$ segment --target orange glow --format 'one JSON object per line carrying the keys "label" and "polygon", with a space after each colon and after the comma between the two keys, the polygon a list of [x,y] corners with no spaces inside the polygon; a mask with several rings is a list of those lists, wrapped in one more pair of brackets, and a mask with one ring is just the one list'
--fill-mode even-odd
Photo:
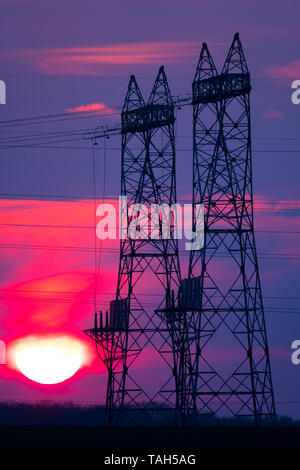
{"label": "orange glow", "polygon": [[74,339],[67,336],[41,337],[32,336],[19,340],[15,345],[12,351],[13,359],[20,372],[29,379],[41,384],[55,384],[63,382],[73,376],[83,364],[85,360],[85,353],[84,348],[80,341]]}

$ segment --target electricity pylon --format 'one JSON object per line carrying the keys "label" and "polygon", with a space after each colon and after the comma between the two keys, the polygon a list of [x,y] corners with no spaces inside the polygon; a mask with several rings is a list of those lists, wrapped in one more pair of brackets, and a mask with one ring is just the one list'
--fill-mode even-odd
{"label": "electricity pylon", "polygon": [[[250,77],[238,33],[232,43],[221,74],[218,73],[206,44],[202,48],[193,84],[193,227],[196,234],[200,207],[204,207],[204,244],[190,253],[188,278],[181,280],[176,235],[176,182],[175,178],[174,105],[164,71],[161,66],[147,105],[143,99],[135,79],[131,77],[121,117],[122,150],[121,195],[127,198],[120,217],[125,226],[125,236],[121,238],[119,271],[116,298],[111,301],[105,320],[96,314],[94,329],[84,330],[96,343],[99,354],[108,369],[106,416],[107,424],[122,424],[124,414],[136,424],[140,413],[170,412],[176,423],[185,423],[185,418],[203,415],[228,415],[251,418],[259,426],[265,418],[276,419],[275,406],[253,221],[252,163],[250,121]],[[156,361],[148,381],[142,368],[154,351],[168,368],[162,374]],[[154,307],[148,305],[145,294],[159,296]],[[153,237],[146,233],[149,226],[157,234]],[[150,204],[156,205],[158,210],[148,213]],[[157,378],[163,379],[154,387],[148,387]],[[139,289],[148,287],[147,293]]]}
{"label": "electricity pylon", "polygon": [[[175,144],[174,137],[174,107],[167,80],[163,67],[161,67],[146,105],[134,76],[131,76],[121,116],[122,131],[121,196],[127,198],[121,216],[123,226],[121,232],[124,236],[120,243],[120,259],[116,298],[110,303],[110,311],[105,323],[100,313],[100,326],[96,317],[95,328],[85,331],[96,343],[101,357],[108,369],[108,380],[106,406],[106,413],[107,424],[125,424],[124,415],[135,423],[139,423],[140,414],[150,415],[155,419],[155,415],[170,412],[175,421],[180,419],[180,396],[176,360],[174,360],[174,350],[172,336],[168,327],[161,316],[157,314],[155,309],[171,305],[174,290],[178,290],[180,283],[180,271],[177,240],[174,231],[174,212],[167,210],[173,206],[176,212]],[[153,370],[151,378],[144,370],[145,363],[153,361]],[[152,307],[147,301],[153,293],[157,302]],[[150,226],[152,231],[150,236],[147,232]],[[150,211],[149,205],[157,209]]]}
{"label": "electricity pylon", "polygon": [[275,418],[275,408],[261,287],[254,234],[250,118],[250,77],[238,33],[234,37],[221,74],[218,73],[205,43],[202,48],[193,84],[193,204],[203,204],[205,212],[204,221],[204,244],[202,249],[191,252],[189,266],[189,282],[198,286],[194,304],[190,306],[191,312],[199,318],[195,322],[196,344],[193,351],[190,394],[198,414],[220,414],[254,418],[255,424],[259,425],[264,417]]}

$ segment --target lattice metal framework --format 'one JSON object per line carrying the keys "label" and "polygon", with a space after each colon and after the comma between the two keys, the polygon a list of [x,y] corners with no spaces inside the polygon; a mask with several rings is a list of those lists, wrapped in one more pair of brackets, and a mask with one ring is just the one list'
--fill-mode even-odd
{"label": "lattice metal framework", "polygon": [[238,33],[233,40],[221,74],[218,74],[206,44],[202,48],[193,84],[193,204],[203,204],[205,212],[205,241],[201,250],[191,252],[189,267],[189,278],[199,282],[198,293],[191,308],[197,340],[192,351],[192,370],[189,394],[198,414],[218,414],[251,417],[258,426],[264,417],[275,418],[275,407],[261,288],[254,233],[250,120],[250,77]]}
{"label": "lattice metal framework", "polygon": [[[122,131],[121,195],[128,198],[123,215],[129,231],[138,235],[136,239],[127,236],[121,239],[119,271],[116,299],[111,302],[110,312],[105,323],[100,317],[100,326],[97,319],[94,328],[85,332],[96,342],[100,356],[108,368],[108,381],[106,407],[107,413],[107,424],[123,424],[125,415],[135,423],[139,423],[139,416],[144,413],[154,418],[165,412],[171,414],[171,422],[180,420],[181,409],[179,388],[181,378],[170,331],[163,318],[155,312],[155,309],[172,303],[172,292],[177,291],[180,284],[180,271],[177,241],[174,236],[174,219],[176,211],[168,213],[166,208],[176,204],[174,118],[174,107],[167,80],[163,67],[161,67],[146,105],[134,76],[131,77],[121,117]],[[142,360],[149,363],[153,355],[153,366],[158,368],[151,378],[144,372]],[[147,292],[156,294],[157,303],[152,306],[147,305]],[[155,387],[149,387],[149,383],[160,377]],[[153,230],[152,238],[146,233],[150,226]],[[163,372],[159,368],[157,357],[162,362]],[[149,211],[150,205],[157,205],[154,212]],[[162,224],[163,219],[169,221],[169,227]]]}
{"label": "lattice metal framework", "polygon": [[[174,124],[174,106],[163,67],[159,71],[149,99],[146,105],[133,75],[131,77],[121,117],[122,149],[121,195],[127,197],[127,204],[123,215],[127,226],[140,235],[137,239],[123,238],[120,244],[120,259],[117,292],[104,321],[101,313],[100,324],[96,313],[94,329],[84,330],[96,343],[99,354],[108,369],[108,381],[106,405],[107,424],[121,424],[124,414],[137,424],[139,414],[150,412],[155,419],[155,413],[170,412],[176,423],[185,423],[188,416],[194,424],[200,415],[228,415],[251,418],[259,426],[265,417],[275,419],[275,407],[261,288],[254,233],[250,117],[250,77],[238,33],[234,37],[221,74],[218,73],[206,44],[203,44],[193,84],[193,230],[195,230],[199,204],[204,205],[204,244],[202,249],[191,251],[188,278],[181,281],[177,241],[174,236],[174,213],[165,213],[164,203],[170,207],[176,203]],[[141,357],[145,360],[153,351],[157,354],[167,367],[162,384],[150,392],[138,373],[138,362]],[[162,294],[154,307],[149,306],[141,286],[150,288],[148,293]],[[157,233],[157,239],[150,238],[144,232],[153,222]],[[144,207],[152,204],[160,206],[156,213],[151,213]],[[167,216],[170,226],[169,230],[163,229],[162,222]],[[160,373],[151,371],[153,379]]]}

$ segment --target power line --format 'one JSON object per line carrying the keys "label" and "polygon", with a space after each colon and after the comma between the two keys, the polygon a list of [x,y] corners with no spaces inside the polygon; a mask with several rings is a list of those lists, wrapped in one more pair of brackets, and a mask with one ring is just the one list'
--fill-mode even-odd
{"label": "power line", "polygon": [[[0,249],[27,249],[31,250],[52,251],[77,252],[81,252],[85,253],[94,252],[95,248],[91,247],[85,247],[48,245],[42,245],[20,244],[11,244],[0,242]],[[300,253],[263,253],[263,252],[258,254],[261,259],[281,260],[300,261]],[[112,253],[117,253],[120,251],[118,249],[110,248],[102,248],[101,250],[104,252],[114,254]],[[231,258],[231,256],[226,253],[216,253],[215,257],[216,256],[220,258]],[[183,256],[189,257],[189,253],[183,253]]]}
{"label": "power line", "polygon": [[[56,117],[65,117],[74,114],[78,115],[87,114],[91,115],[91,111],[85,110],[81,110],[83,111],[77,111],[52,114],[40,115],[29,117],[19,118],[17,119],[0,121],[0,127],[4,124],[16,123],[21,122],[32,120],[36,120],[45,119]],[[104,115],[108,115],[109,111],[101,110],[97,111],[95,111],[95,116]],[[121,110],[121,107],[110,105],[104,105],[109,109],[114,110],[118,109]]]}
{"label": "power line", "polygon": [[[0,138],[0,148],[3,149],[26,148],[53,149],[65,149],[80,150],[85,149],[87,150],[91,147],[85,146],[87,147],[55,146],[50,144],[59,144],[67,142],[73,142],[82,141],[83,139],[82,133],[77,131],[73,132],[69,131],[59,133],[55,132],[51,133],[37,134],[33,134],[30,136],[21,136]],[[253,149],[253,153],[265,153],[280,154],[300,154],[300,149]],[[53,140],[44,141],[47,138],[51,138],[55,139],[67,136],[77,136],[76,138]],[[36,140],[40,141],[36,143],[29,143],[19,144],[18,141]],[[192,152],[192,148],[182,148],[178,147],[176,151],[185,151]],[[120,151],[119,147],[107,147],[107,150]],[[117,131],[114,135],[119,135]],[[132,150],[139,150],[138,148],[134,149]]]}
{"label": "power line", "polygon": [[[60,294],[83,295],[87,295],[91,296],[95,293],[91,291],[64,291],[66,290],[60,291],[55,290],[27,289],[20,289],[0,288],[0,292],[29,293],[52,294]],[[264,299],[281,300],[300,300],[299,296],[294,297],[288,296],[264,296]],[[157,297],[162,298],[161,294],[150,293],[148,292],[138,292],[138,296],[153,297]],[[116,294],[112,291],[97,291],[98,295],[106,296],[110,296]],[[296,309],[298,310],[300,309],[300,307]],[[273,307],[276,308],[278,307]]]}
{"label": "power line", "polygon": [[[91,225],[92,226],[84,225],[68,225],[42,224],[8,223],[0,223],[0,227],[17,227],[40,228],[52,228],[63,229],[67,228],[78,229],[95,229],[95,226]],[[266,234],[281,234],[296,235],[300,234],[300,231],[284,231],[276,230],[259,230],[259,229],[255,232]],[[112,228],[116,228],[115,226]]]}
{"label": "power line", "polygon": [[[73,130],[40,132],[32,134],[28,134],[13,136],[5,136],[0,138],[0,144],[7,144],[16,142],[24,140],[44,140],[48,138],[53,138],[78,135],[83,139],[83,134],[90,135],[89,140],[93,138],[94,129],[76,129],[78,130]],[[257,152],[299,152],[299,150],[281,149],[255,149],[252,151]],[[118,126],[107,130],[107,136],[114,135],[119,135],[121,132],[121,128]],[[280,140],[287,141],[295,141],[300,140],[295,138],[283,138],[277,139],[272,137],[263,139],[268,141],[272,140],[276,141]],[[177,150],[184,151],[189,151],[193,148],[180,148]],[[178,136],[178,138],[186,138],[190,136]],[[53,141],[49,141],[44,144],[50,143],[49,144],[53,143]],[[262,140],[262,138],[254,139],[255,140]],[[104,132],[106,132],[106,128],[104,127]],[[110,149],[116,149],[111,147]]]}
{"label": "power line", "polygon": [[[94,305],[94,301],[93,299],[89,301],[88,300],[68,299],[49,298],[31,297],[12,296],[8,296],[0,295],[0,300],[14,301],[17,302],[34,302],[54,304],[73,304]],[[265,312],[276,314],[286,314],[291,315],[296,314],[296,315],[300,314],[300,307],[296,309],[292,309],[280,307],[281,308],[273,307],[265,307]],[[143,302],[143,305],[150,307],[157,307],[158,304],[153,302]]]}
{"label": "power line", "polygon": [[[93,203],[93,195],[78,195],[70,194],[72,195],[67,194],[63,195],[55,194],[48,194],[34,193],[36,194],[28,193],[0,193],[0,197],[3,196],[12,198],[44,198],[49,199],[47,198],[51,198],[57,199],[55,198],[65,199],[61,202],[70,202],[69,199],[75,199],[77,203],[77,201],[83,200],[88,203]],[[267,201],[257,202],[254,203],[256,208],[260,205],[281,205],[285,206],[287,205],[298,204],[300,209],[300,201],[296,201],[268,200]],[[105,199],[112,199],[114,198],[117,202],[118,196],[114,195],[106,196],[105,195]],[[193,201],[178,198],[177,201],[183,203],[190,203]],[[97,198],[101,199],[104,197],[98,195]],[[103,148],[97,150],[103,150]]]}
{"label": "power line", "polygon": [[[118,107],[114,107],[106,106],[110,111],[106,110],[100,111],[80,111],[47,115],[43,115],[10,120],[0,121],[0,127],[17,127],[21,125],[29,125],[33,124],[37,125],[41,124],[57,122],[66,121],[76,120],[86,118],[95,118],[104,117],[109,118],[113,116],[119,116],[121,112],[117,111]],[[61,119],[48,119],[54,117],[61,117]]]}

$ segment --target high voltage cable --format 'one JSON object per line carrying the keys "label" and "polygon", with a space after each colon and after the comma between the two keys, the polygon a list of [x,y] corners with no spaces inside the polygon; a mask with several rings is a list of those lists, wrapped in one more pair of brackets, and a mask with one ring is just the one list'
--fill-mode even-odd
{"label": "high voltage cable", "polygon": [[[16,193],[0,193],[0,197],[3,196],[7,197],[8,196],[12,196],[10,199],[14,200],[14,198],[26,198],[25,201],[28,197],[33,198],[47,198],[45,199],[52,198],[54,199],[59,198],[64,200],[59,202],[72,202],[68,199],[75,199],[75,203],[76,202],[84,201],[85,203],[89,203],[93,204],[93,195],[86,196],[82,195],[59,195],[55,194],[55,195],[44,194]],[[271,201],[259,202],[254,202],[254,207],[259,207],[259,205],[281,205],[285,206],[287,205],[291,205],[295,203],[299,204],[299,210],[300,208],[300,202],[291,200],[292,201],[284,201],[280,200],[276,201],[272,200]],[[119,198],[115,195],[105,196],[105,200],[109,200],[113,199],[117,202]],[[176,202],[185,203],[192,203],[192,201],[182,199],[178,198]],[[103,199],[103,196],[97,195],[97,199]],[[38,199],[36,200],[44,201],[44,199]]]}
{"label": "high voltage cable", "polygon": [[[7,149],[26,148],[49,149],[64,149],[69,150],[67,149],[76,150],[89,150],[89,147],[85,146],[86,147],[80,146],[56,146],[32,144],[26,144],[22,145],[14,144],[15,145],[4,146],[0,146],[1,149]],[[300,153],[300,150],[253,150],[253,152],[258,153]],[[113,150],[120,151],[119,147],[108,147],[108,150]],[[183,149],[177,148],[177,150],[182,151],[192,151],[192,149]],[[71,140],[56,141],[59,143],[64,142],[68,142]],[[72,141],[77,141],[82,139],[72,139]],[[102,146],[97,149],[102,149]]]}
{"label": "high voltage cable", "polygon": [[[21,148],[26,148],[49,149],[61,149],[84,150],[88,150],[91,148],[87,146],[86,147],[56,146],[52,146],[48,145],[47,146],[48,142],[44,144],[43,141],[39,146],[39,143],[35,144],[22,144],[1,145],[0,141],[0,149],[6,150],[10,149]],[[289,154],[300,154],[300,150],[291,149],[293,150],[285,149],[280,150],[276,149],[254,149],[251,151],[255,154],[256,153]],[[49,142],[49,144],[80,141],[82,142],[82,138],[77,138],[67,139],[52,141]],[[191,152],[194,150],[191,148],[177,148],[176,151],[186,151]],[[120,147],[107,147],[107,150],[120,151]],[[104,149],[101,147],[99,147],[99,150]],[[138,149],[132,149],[135,150],[140,150]]]}
{"label": "high voltage cable", "polygon": [[[0,300],[6,300],[24,302],[37,302],[55,304],[73,304],[94,305],[94,300],[89,300],[65,299],[49,298],[45,299],[36,297],[35,298],[27,297],[22,297],[12,296],[8,297],[6,296],[0,295]],[[296,314],[296,315],[300,314],[300,308],[292,310],[288,308],[284,309],[284,308],[266,307],[264,310],[269,313],[280,314],[290,314],[288,315]],[[157,306],[157,303],[149,302],[142,303],[146,305],[144,306],[150,307]]]}
{"label": "high voltage cable", "polygon": [[[82,129],[78,129],[61,131],[56,131],[40,132],[33,134],[26,134],[23,136],[5,136],[0,138],[0,141],[7,140],[13,140],[18,139],[24,137],[37,136],[50,135],[65,134],[67,135],[71,133],[78,133],[78,134],[82,133],[91,134],[91,139],[95,128],[86,128]],[[300,141],[300,138],[294,137],[253,137],[252,140],[260,140],[258,141],[264,140],[268,141],[272,140],[277,141],[290,141],[288,142],[296,141]],[[121,128],[119,124],[113,128],[108,128],[108,132],[113,129],[116,133],[118,130],[118,136]],[[178,135],[177,138],[181,139],[187,138],[191,140],[192,136],[182,135]],[[98,115],[88,116],[89,117],[99,117]],[[105,125],[104,130],[108,127]]]}
{"label": "high voltage cable", "polygon": [[82,135],[84,131],[85,132],[89,132],[89,130],[85,130],[77,129],[75,130],[56,131],[48,132],[44,132],[32,134],[27,134],[19,136],[12,136],[2,137],[1,136],[0,141],[13,140],[13,141],[26,138],[37,137],[41,138],[48,137],[52,135],[56,137],[60,136],[71,135]]}
{"label": "high voltage cable", "polygon": [[[9,120],[0,121],[0,127],[4,124],[16,123],[21,122],[32,120],[49,119],[47,118],[58,117],[64,117],[72,115],[76,115],[87,114],[91,115],[92,111],[96,113],[95,116],[104,115],[110,115],[110,111],[101,110],[97,111],[97,110],[93,111],[83,110],[82,111],[78,111],[59,113],[55,114],[39,115],[30,117],[20,118]],[[120,109],[121,111],[121,107],[110,105],[105,105],[108,109],[113,110]]]}
{"label": "high voltage cable", "polygon": [[[32,134],[28,134],[13,136],[5,136],[0,138],[0,141],[4,142],[7,141],[14,141],[31,137],[34,138],[40,138],[53,135],[53,136],[62,135],[84,134],[90,135],[89,140],[93,139],[93,134],[95,131],[95,129],[87,128],[89,129],[76,129],[75,130],[71,129],[62,131],[55,131],[39,132]],[[119,123],[113,127],[108,128],[107,126],[103,126],[103,132],[107,131],[107,135],[119,135],[121,132],[121,127]],[[300,140],[300,139],[292,137],[280,137],[282,138],[271,137],[265,138],[267,137],[255,138],[254,136],[253,140],[274,140],[279,141],[277,140],[288,141],[296,141]],[[191,136],[180,135],[176,138],[191,138]],[[114,131],[117,134],[113,134]],[[109,133],[112,132],[112,134]]]}
{"label": "high voltage cable", "polygon": [[[108,109],[113,111],[78,111],[50,115],[31,117],[9,120],[4,121],[0,121],[0,128],[6,128],[17,127],[21,125],[30,125],[34,124],[38,125],[48,123],[75,120],[86,118],[95,118],[104,117],[109,118],[113,116],[119,116],[120,114],[117,107],[106,106]],[[48,119],[52,117],[62,117],[62,119]],[[46,119],[48,120],[42,120]]]}
{"label": "high voltage cable", "polygon": [[[29,289],[14,289],[0,288],[0,292],[32,293],[51,294],[62,294],[85,295],[89,295],[91,296],[95,293],[91,291],[82,292],[84,291],[61,291],[51,290]],[[264,296],[264,299],[281,300],[300,300],[299,296],[294,297],[286,296]],[[139,292],[138,294],[139,296],[154,297],[162,297],[162,295],[153,293],[145,292]],[[116,292],[108,291],[97,291],[97,295],[109,296],[114,295]],[[223,296],[215,296],[220,298]],[[300,307],[296,309],[298,310],[300,309]]]}
{"label": "high voltage cable", "polygon": [[[95,131],[95,129],[76,129],[78,130],[73,130],[40,132],[35,134],[27,134],[19,136],[6,136],[0,138],[0,142],[4,143],[15,142],[20,140],[37,139],[41,140],[42,139],[50,138],[51,136],[56,137],[60,135],[62,136],[71,135],[81,135],[85,132],[86,134],[90,134],[90,138],[92,138]],[[117,126],[108,128],[106,125],[103,130],[109,135],[115,135],[121,133],[121,127],[118,123]],[[291,137],[287,137],[275,138],[271,137],[267,138],[263,137],[259,138],[255,138],[253,139],[262,140],[277,140],[296,141],[300,139]],[[107,117],[109,113],[102,113],[100,112],[96,115],[81,116],[85,118],[88,117],[100,117],[104,116]],[[109,115],[110,117],[115,116],[120,114],[118,113],[110,113]],[[178,136],[178,138],[190,138],[190,136],[181,135],[183,136]],[[75,119],[80,118],[75,116],[74,118],[68,118],[67,120]],[[8,122],[15,122],[13,121],[2,121],[3,123]],[[4,124],[0,123],[0,127],[4,127]],[[35,122],[32,124],[40,124]],[[10,125],[10,127],[17,125]]]}
{"label": "high voltage cable", "polygon": [[57,122],[70,121],[81,119],[96,118],[110,118],[114,116],[116,117],[120,115],[120,113],[118,112],[106,112],[102,114],[101,114],[100,110],[98,114],[92,114],[90,111],[88,115],[80,116],[76,115],[80,113],[76,111],[72,113],[68,113],[69,116],[75,115],[74,117],[65,118],[49,120],[34,122],[28,121],[30,122],[25,122],[17,124],[6,124],[0,125],[0,128],[9,128],[28,125],[33,125],[33,124],[37,125]]}
{"label": "high voltage cable", "polygon": [[[78,130],[74,131],[68,131],[52,132],[10,137],[10,136],[0,138],[0,149],[23,148],[35,148],[57,149],[57,146],[51,146],[51,144],[68,142],[83,141],[83,132]],[[253,149],[253,153],[300,153],[300,150],[294,149]],[[120,134],[119,130],[117,128],[110,134],[109,129],[106,138]],[[193,151],[192,147],[188,148],[182,148],[178,147],[176,151]],[[107,147],[107,150],[115,150],[120,151],[120,147]],[[81,147],[78,149],[91,149],[87,146],[85,147]],[[28,141],[39,141],[35,143],[33,142],[26,143]],[[67,135],[73,138],[66,139]],[[58,140],[48,140],[50,139],[60,139]],[[24,144],[18,143],[20,142],[25,142]],[[76,149],[76,147],[71,147],[72,149]],[[138,148],[134,149],[131,150],[139,150]],[[99,147],[100,150],[103,147]],[[106,132],[104,128],[104,133]]]}
{"label": "high voltage cable", "polygon": [[[0,248],[7,249],[25,249],[47,251],[53,251],[76,252],[88,252],[86,253],[94,252],[95,248],[93,247],[66,246],[50,245],[42,245],[20,244],[15,243],[9,244],[4,243],[0,242]],[[300,261],[300,253],[266,253],[262,252],[258,254],[261,259],[287,260]],[[113,253],[118,253],[120,249],[108,248],[102,248],[102,252]],[[215,256],[222,258],[231,258],[232,255],[225,253],[216,253]],[[183,253],[182,256],[190,256],[186,253]]]}
{"label": "high voltage cable", "polygon": [[[63,229],[67,228],[78,229],[95,229],[95,227],[91,225],[92,226],[78,225],[66,225],[44,224],[31,224],[11,223],[0,223],[0,227],[11,227],[9,226],[16,227],[41,228],[54,228]],[[295,234],[300,234],[300,231],[292,231],[268,230],[260,230],[258,229],[254,231],[260,233],[268,233],[287,234],[291,234],[291,235]],[[115,228],[117,227],[112,227]]]}

